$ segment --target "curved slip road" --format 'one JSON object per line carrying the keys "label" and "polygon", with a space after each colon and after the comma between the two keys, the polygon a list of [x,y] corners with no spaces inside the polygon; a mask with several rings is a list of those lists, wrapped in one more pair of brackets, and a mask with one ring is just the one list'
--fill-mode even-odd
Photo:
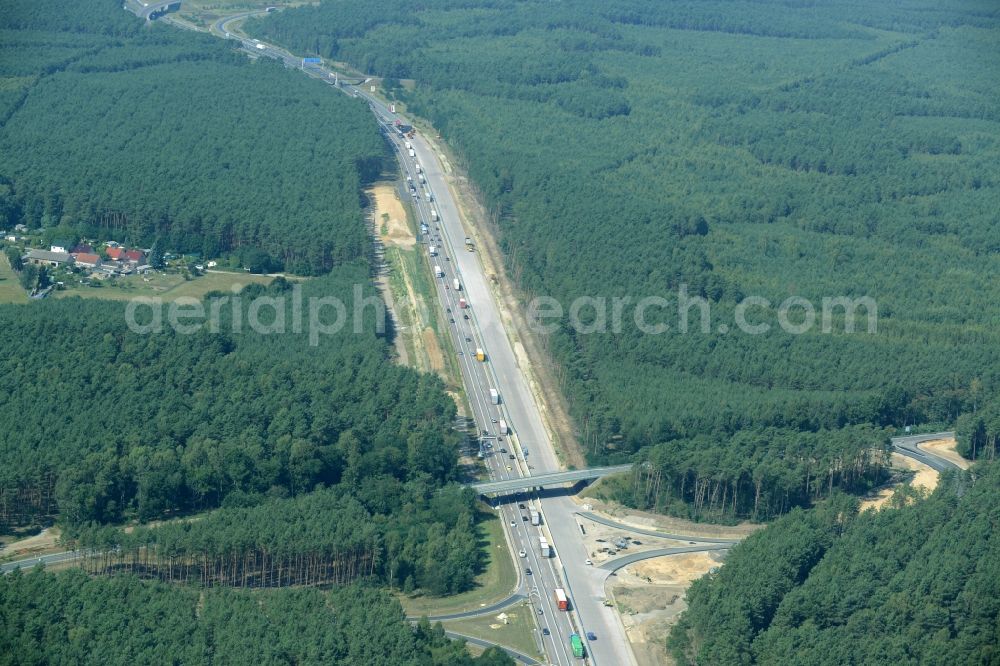
{"label": "curved slip road", "polygon": [[683,541],[733,545],[740,540],[702,537],[675,534],[644,529],[618,522],[609,519],[590,512],[580,511],[577,515],[600,524],[622,530],[647,536]]}
{"label": "curved slip road", "polygon": [[644,560],[658,557],[689,553],[723,550],[729,550],[735,543],[722,544],[665,548],[633,553],[606,561],[597,567],[610,573],[630,564]]}

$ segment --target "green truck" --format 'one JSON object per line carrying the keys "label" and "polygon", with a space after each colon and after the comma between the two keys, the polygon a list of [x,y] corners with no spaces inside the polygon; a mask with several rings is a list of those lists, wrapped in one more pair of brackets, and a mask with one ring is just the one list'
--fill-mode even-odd
{"label": "green truck", "polygon": [[579,635],[573,632],[570,637],[570,643],[573,655],[578,658],[583,658],[585,655],[585,649],[582,641]]}

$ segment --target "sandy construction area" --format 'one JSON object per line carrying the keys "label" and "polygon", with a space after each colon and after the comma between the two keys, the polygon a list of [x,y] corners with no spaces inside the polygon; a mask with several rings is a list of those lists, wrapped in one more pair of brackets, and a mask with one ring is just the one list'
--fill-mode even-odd
{"label": "sandy construction area", "polygon": [[[891,453],[891,464],[894,469],[914,472],[914,476],[909,481],[910,485],[924,489],[929,492],[933,491],[936,487],[938,482],[938,473],[927,465],[897,453]],[[880,489],[874,497],[862,501],[860,507],[861,511],[872,509],[879,510],[890,500],[896,489],[901,484],[897,483],[884,488]]]}
{"label": "sandy construction area", "polygon": [[925,450],[941,457],[957,465],[962,469],[968,469],[972,463],[957,453],[956,448],[957,443],[955,439],[951,438],[925,442],[918,445],[918,448]]}
{"label": "sandy construction area", "polygon": [[405,210],[396,193],[396,189],[391,185],[387,185],[378,185],[372,188],[372,197],[374,201],[374,225],[380,239],[384,244],[407,248],[412,248],[417,242],[407,223]]}
{"label": "sandy construction area", "polygon": [[665,649],[666,637],[677,617],[686,607],[685,595],[690,583],[722,563],[726,551],[695,553],[666,556],[640,562],[621,569],[616,577],[608,578],[609,595],[615,602],[639,666],[660,666],[673,663]]}

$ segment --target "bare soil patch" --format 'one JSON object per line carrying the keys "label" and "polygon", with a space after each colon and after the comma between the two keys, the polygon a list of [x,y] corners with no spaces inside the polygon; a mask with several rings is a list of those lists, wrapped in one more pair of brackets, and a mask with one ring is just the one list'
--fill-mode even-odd
{"label": "bare soil patch", "polygon": [[14,560],[61,551],[63,549],[58,543],[61,534],[59,528],[54,527],[44,529],[37,534],[7,543],[0,553],[5,560]]}
{"label": "bare soil patch", "polygon": [[445,369],[444,357],[436,336],[434,330],[430,327],[426,327],[422,333],[424,343],[424,347],[427,354],[429,363],[432,370],[442,376]]}
{"label": "bare soil patch", "polygon": [[387,184],[373,186],[372,191],[372,197],[374,201],[374,225],[381,241],[385,244],[409,249],[415,246],[416,239],[408,224],[404,207],[399,199],[395,188]]}
{"label": "bare soil patch", "polygon": [[918,448],[928,451],[957,465],[962,469],[967,469],[971,466],[971,462],[967,460],[957,453],[956,448],[957,443],[954,438],[928,441],[919,444]]}
{"label": "bare soil patch", "polygon": [[[897,470],[901,470],[915,473],[908,482],[911,486],[922,488],[929,492],[933,491],[937,486],[939,475],[935,470],[924,464],[898,453],[892,453],[890,459],[892,467]],[[860,511],[873,510],[879,510],[888,503],[899,486],[907,481],[900,481],[878,490],[873,497],[863,500],[860,505]]]}
{"label": "bare soil patch", "polygon": [[661,531],[685,536],[730,539],[739,540],[758,530],[765,525],[747,521],[731,526],[700,523],[625,507],[617,503],[597,498],[590,494],[599,485],[599,481],[586,490],[581,497],[572,498],[581,505],[581,510],[589,510],[594,513],[615,521],[641,529]]}
{"label": "bare soil patch", "polygon": [[674,663],[665,650],[665,639],[678,616],[686,607],[685,593],[692,582],[723,562],[725,552],[695,553],[660,557],[634,564],[620,570],[617,577],[609,579],[611,588],[609,597],[614,600],[639,666],[660,666]]}

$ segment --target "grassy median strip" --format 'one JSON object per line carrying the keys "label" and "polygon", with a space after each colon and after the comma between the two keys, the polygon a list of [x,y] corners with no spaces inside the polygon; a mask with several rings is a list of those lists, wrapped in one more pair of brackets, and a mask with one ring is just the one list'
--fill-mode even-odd
{"label": "grassy median strip", "polygon": [[486,640],[499,645],[511,648],[523,654],[537,658],[541,658],[538,648],[537,640],[538,632],[531,608],[525,601],[502,612],[467,619],[443,622],[444,629]]}

